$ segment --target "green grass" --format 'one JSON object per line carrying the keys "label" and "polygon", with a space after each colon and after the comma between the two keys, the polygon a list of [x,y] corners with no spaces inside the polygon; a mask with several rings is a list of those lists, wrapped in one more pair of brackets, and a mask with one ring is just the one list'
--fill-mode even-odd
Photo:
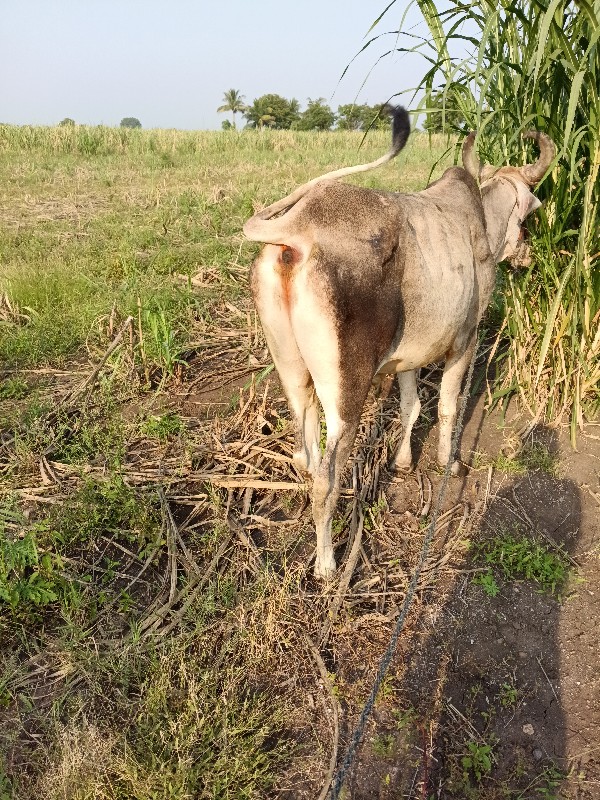
{"label": "green grass", "polygon": [[497,585],[493,573],[499,574],[506,580],[530,580],[542,591],[550,593],[558,593],[562,588],[569,574],[569,566],[566,556],[558,546],[552,548],[546,543],[539,540],[522,534],[516,530],[502,532],[490,539],[478,543],[474,549],[474,561],[489,567],[490,571],[474,580],[492,597],[497,593]]}
{"label": "green grass", "polygon": [[374,738],[371,742],[371,747],[374,754],[382,758],[388,758],[393,754],[396,743],[395,737],[391,734],[383,734]]}
{"label": "green grass", "polygon": [[[490,462],[497,471],[516,476],[521,476],[533,471],[539,471],[544,472],[554,477],[558,477],[558,455],[552,452],[545,446],[539,443],[523,446],[512,458],[501,452]],[[488,463],[484,458],[483,465]]]}
{"label": "green grass", "polygon": [[[0,245],[3,255],[0,291],[6,293],[12,311],[0,329],[0,362],[13,367],[59,364],[76,356],[83,344],[102,349],[110,340],[108,321],[133,315],[143,332],[135,352],[168,376],[176,369],[196,322],[210,317],[212,305],[224,296],[236,298],[245,284],[242,276],[257,248],[243,245],[241,227],[257,202],[268,203],[302,181],[340,165],[371,159],[388,149],[389,133],[374,132],[359,151],[362,134],[349,132],[318,134],[282,131],[228,133],[131,130],[75,127],[43,128],[0,126],[0,177],[4,191]],[[416,136],[394,165],[361,179],[364,185],[408,190],[425,187],[431,163],[444,153],[444,139],[440,136],[431,152],[426,137]],[[201,291],[195,290],[188,279],[203,270],[208,277]]]}
{"label": "green grass", "polygon": [[155,438],[159,440],[167,440],[171,437],[180,433],[184,430],[184,426],[180,416],[176,413],[172,412],[168,412],[162,415],[152,415],[141,424],[140,428],[142,433],[149,438]]}
{"label": "green grass", "polygon": [[[0,704],[9,723],[0,734],[0,753],[10,749],[13,734],[18,738],[23,718],[36,727],[45,747],[19,746],[28,749],[28,769],[4,775],[0,772],[0,789],[17,798],[92,798],[96,800],[168,798],[264,797],[273,781],[276,767],[291,751],[284,730],[284,713],[279,699],[253,688],[248,676],[256,666],[247,649],[254,636],[223,634],[237,630],[239,608],[270,602],[279,595],[271,586],[253,585],[241,591],[233,574],[216,575],[188,609],[176,631],[164,639],[147,637],[140,626],[151,592],[159,591],[170,546],[161,513],[161,501],[155,492],[133,490],[113,471],[105,480],[88,477],[68,499],[31,524],[20,514],[18,501],[6,498],[0,518],[12,530],[19,527],[19,536],[0,528],[0,637],[4,644],[0,660]],[[50,709],[29,694],[27,682],[16,692],[23,669],[13,655],[34,657],[51,642],[47,658],[58,658],[63,686],[54,690]],[[215,553],[224,530],[216,520],[212,530],[189,542],[197,558]],[[187,577],[179,574],[177,586],[183,591]],[[134,579],[144,564],[144,580]],[[78,676],[72,687],[68,676]]]}

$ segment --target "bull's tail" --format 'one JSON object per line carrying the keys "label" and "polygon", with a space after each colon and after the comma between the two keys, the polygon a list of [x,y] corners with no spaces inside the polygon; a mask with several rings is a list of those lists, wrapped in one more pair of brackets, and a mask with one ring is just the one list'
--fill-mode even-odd
{"label": "bull's tail", "polygon": [[335,180],[349,175],[374,169],[385,164],[393,159],[404,148],[410,133],[410,121],[408,112],[401,106],[387,105],[382,109],[392,117],[392,145],[389,151],[377,160],[364,164],[338,169],[313,179],[298,188],[288,196],[270,205],[256,214],[246,222],[243,228],[244,235],[250,240],[276,244],[280,243],[278,236],[278,226],[270,219],[280,213],[286,211],[298,202],[316,184],[325,180]]}

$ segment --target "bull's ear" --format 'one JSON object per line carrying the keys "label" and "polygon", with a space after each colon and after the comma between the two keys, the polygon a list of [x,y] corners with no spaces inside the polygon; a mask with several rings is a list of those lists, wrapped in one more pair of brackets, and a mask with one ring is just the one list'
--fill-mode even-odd
{"label": "bull's ear", "polygon": [[519,191],[518,204],[518,210],[520,220],[525,220],[528,216],[542,205],[539,199],[529,191],[529,189],[523,186],[522,191]]}

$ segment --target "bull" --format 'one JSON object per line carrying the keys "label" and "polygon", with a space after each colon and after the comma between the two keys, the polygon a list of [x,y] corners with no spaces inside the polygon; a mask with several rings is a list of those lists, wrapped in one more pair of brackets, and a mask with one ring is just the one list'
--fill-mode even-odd
{"label": "bull", "polygon": [[[522,224],[541,203],[530,190],[541,180],[556,152],[550,137],[533,130],[524,135],[535,139],[541,152],[537,162],[518,168],[481,165],[474,151],[474,133],[467,136],[463,148],[463,167],[452,167],[423,191],[408,194],[373,190],[336,182],[342,177],[378,167],[395,157],[404,146],[410,133],[409,115],[402,107],[388,108],[392,118],[392,145],[388,153],[373,162],[340,169],[316,178],[254,215],[242,228],[247,239],[266,244],[251,268],[251,291],[295,424],[294,463],[313,477],[312,506],[317,538],[316,577],[327,578],[336,570],[330,527],[340,492],[340,479],[355,440],[361,413],[371,384],[385,375],[396,374],[400,389],[402,438],[389,466],[397,472],[412,468],[411,431],[421,409],[416,386],[418,368],[444,359],[438,411],[439,426],[438,461],[444,467],[449,460],[459,392],[476,343],[477,326],[488,305],[494,287],[496,263],[521,253]],[[321,454],[319,402],[325,415],[327,434],[325,450]]]}

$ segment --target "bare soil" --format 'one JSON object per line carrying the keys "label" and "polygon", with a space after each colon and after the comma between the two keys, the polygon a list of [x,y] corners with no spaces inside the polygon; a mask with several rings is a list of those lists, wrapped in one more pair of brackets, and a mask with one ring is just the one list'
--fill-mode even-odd
{"label": "bare soil", "polygon": [[[465,477],[453,481],[444,502],[444,510],[463,503],[474,517],[473,541],[514,529],[563,549],[572,563],[571,575],[560,597],[540,591],[532,581],[499,581],[500,593],[490,598],[473,580],[476,567],[467,552],[454,553],[450,566],[428,590],[420,594],[405,631],[348,782],[346,796],[359,800],[370,798],[526,798],[550,797],[589,800],[600,798],[600,691],[598,625],[600,618],[600,485],[600,440],[597,427],[590,426],[572,449],[566,431],[537,427],[527,441],[545,445],[558,459],[557,477],[537,469],[516,477],[476,465],[484,453],[491,460],[515,441],[514,429],[524,420],[484,412],[484,397],[473,403],[463,437],[462,454],[472,464]],[[331,660],[343,701],[343,752],[392,629],[383,605],[378,623],[373,619],[355,635],[337,636]],[[426,475],[433,482],[433,497],[442,478],[433,464],[436,427],[424,436],[418,474],[391,480],[384,489],[389,506],[385,523],[400,518],[411,521],[418,513],[419,484]],[[479,777],[462,760],[469,755],[469,742],[490,747],[491,769]],[[377,545],[367,537],[365,545],[370,551]],[[311,796],[294,790],[285,796]],[[422,541],[415,531],[415,547]]]}

